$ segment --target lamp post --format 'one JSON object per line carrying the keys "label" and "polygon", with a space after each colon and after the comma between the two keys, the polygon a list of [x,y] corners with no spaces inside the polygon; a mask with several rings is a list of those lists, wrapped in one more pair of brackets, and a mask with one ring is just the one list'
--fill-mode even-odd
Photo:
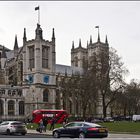
{"label": "lamp post", "polygon": [[37,104],[36,109],[38,109],[38,97],[35,99],[37,100]]}
{"label": "lamp post", "polygon": [[32,108],[34,111],[35,107],[35,103],[34,105],[35,99],[33,94],[32,104]]}

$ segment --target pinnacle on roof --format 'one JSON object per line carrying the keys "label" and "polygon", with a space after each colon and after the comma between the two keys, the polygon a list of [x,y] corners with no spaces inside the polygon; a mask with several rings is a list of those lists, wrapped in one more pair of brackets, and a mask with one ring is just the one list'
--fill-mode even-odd
{"label": "pinnacle on roof", "polygon": [[92,36],[90,34],[90,44],[92,44]]}
{"label": "pinnacle on roof", "polygon": [[74,41],[72,41],[72,49],[74,49]]}
{"label": "pinnacle on roof", "polygon": [[83,47],[81,45],[81,39],[79,39],[79,47]]}
{"label": "pinnacle on roof", "polygon": [[55,34],[54,29],[53,27],[52,35],[52,39],[55,39]]}
{"label": "pinnacle on roof", "polygon": [[105,43],[108,44],[107,34],[106,36]]}
{"label": "pinnacle on roof", "polygon": [[98,40],[96,41],[100,42],[100,38],[99,29],[98,31]]}
{"label": "pinnacle on roof", "polygon": [[24,28],[24,32],[23,39],[25,41],[27,41],[26,34],[26,28]]}
{"label": "pinnacle on roof", "polygon": [[18,50],[18,45],[17,38],[17,34],[15,37],[14,50]]}

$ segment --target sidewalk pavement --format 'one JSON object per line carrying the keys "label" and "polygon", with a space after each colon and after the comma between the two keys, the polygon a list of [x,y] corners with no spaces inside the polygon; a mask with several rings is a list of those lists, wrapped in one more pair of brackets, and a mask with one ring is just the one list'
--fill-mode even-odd
{"label": "sidewalk pavement", "polygon": [[43,133],[38,132],[35,130],[31,129],[27,129],[27,133],[30,134],[37,134],[48,135],[52,135],[52,131],[46,130],[46,132],[41,132]]}

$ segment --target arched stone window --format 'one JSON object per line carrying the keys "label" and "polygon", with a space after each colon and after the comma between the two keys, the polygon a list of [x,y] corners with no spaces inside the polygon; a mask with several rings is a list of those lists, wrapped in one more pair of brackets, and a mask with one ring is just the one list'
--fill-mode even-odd
{"label": "arched stone window", "polygon": [[47,90],[46,88],[43,92],[43,102],[48,102],[49,96],[48,98],[49,92],[48,88]]}
{"label": "arched stone window", "polygon": [[13,100],[9,100],[8,103],[8,115],[15,115],[15,102]]}
{"label": "arched stone window", "polygon": [[44,46],[43,44],[42,49],[42,68],[48,68],[49,66],[49,47],[48,46]]}
{"label": "arched stone window", "polygon": [[[19,65],[20,69],[20,78],[22,82],[23,80],[23,61],[20,61],[20,67]],[[22,56],[22,58],[23,58],[23,57]]]}
{"label": "arched stone window", "polygon": [[5,107],[3,105],[3,103],[4,105],[3,100],[0,99],[0,115],[3,115],[4,111],[3,107]]}
{"label": "arched stone window", "polygon": [[24,101],[19,101],[19,115],[24,115]]}
{"label": "arched stone window", "polygon": [[35,54],[34,45],[28,47],[29,49],[29,68],[31,69],[35,67]]}

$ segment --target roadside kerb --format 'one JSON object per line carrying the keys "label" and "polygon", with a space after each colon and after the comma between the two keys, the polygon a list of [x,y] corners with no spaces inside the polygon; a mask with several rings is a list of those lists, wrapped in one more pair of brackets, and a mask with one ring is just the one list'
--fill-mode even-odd
{"label": "roadside kerb", "polygon": [[39,135],[37,134],[41,135],[39,134],[44,135],[52,135],[52,131],[46,130],[46,132],[41,132],[43,133],[38,132],[35,130],[31,129],[27,129],[27,133],[30,134],[34,134]]}

